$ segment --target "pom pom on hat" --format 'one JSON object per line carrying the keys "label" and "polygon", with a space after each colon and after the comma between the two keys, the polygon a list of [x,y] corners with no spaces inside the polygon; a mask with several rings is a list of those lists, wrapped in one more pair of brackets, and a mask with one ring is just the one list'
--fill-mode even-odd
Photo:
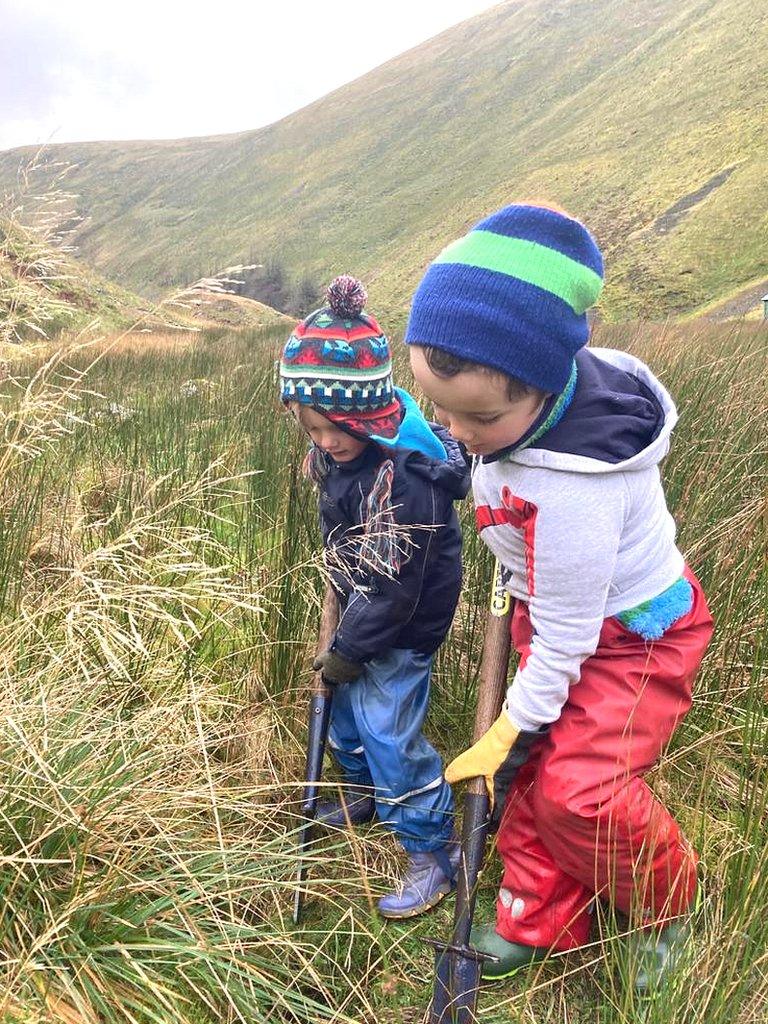
{"label": "pom pom on hat", "polygon": [[310,406],[354,436],[392,439],[397,437],[402,417],[402,405],[394,389],[389,342],[374,316],[362,313],[367,297],[364,285],[355,277],[345,274],[336,278],[327,289],[328,304],[313,313],[295,327],[284,348],[280,364],[281,400]]}
{"label": "pom pom on hat", "polygon": [[334,314],[340,317],[357,317],[363,311],[367,298],[366,289],[360,280],[348,274],[338,276],[331,282],[326,291],[327,302]]}

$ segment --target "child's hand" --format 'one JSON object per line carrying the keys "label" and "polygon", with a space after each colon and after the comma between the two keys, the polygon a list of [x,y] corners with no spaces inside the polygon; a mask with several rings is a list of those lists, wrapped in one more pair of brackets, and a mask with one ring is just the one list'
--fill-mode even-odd
{"label": "child's hand", "polygon": [[356,679],[363,673],[364,667],[361,663],[355,662],[345,658],[336,652],[327,650],[317,656],[313,663],[313,670],[322,672],[323,680],[330,684],[350,683]]}
{"label": "child's hand", "polygon": [[519,769],[528,758],[531,745],[543,735],[539,732],[528,732],[517,730],[503,709],[499,717],[485,734],[471,747],[452,761],[445,769],[445,780],[450,783],[480,776],[484,777],[489,797],[491,813],[491,826],[494,830],[499,824],[507,793]]}

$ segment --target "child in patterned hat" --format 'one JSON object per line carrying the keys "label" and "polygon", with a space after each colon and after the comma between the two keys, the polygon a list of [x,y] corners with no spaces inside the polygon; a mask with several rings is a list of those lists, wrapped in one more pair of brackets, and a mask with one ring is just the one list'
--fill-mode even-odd
{"label": "child in patterned hat", "polygon": [[410,859],[399,889],[379,900],[379,911],[387,918],[411,917],[430,909],[452,888],[458,862],[452,791],[443,776],[441,759],[422,733],[427,707],[432,659],[450,627],[461,588],[461,534],[453,503],[469,491],[469,472],[461,449],[442,427],[429,425],[408,393],[393,386],[389,343],[375,319],[363,309],[367,296],[360,282],[346,274],[334,280],[327,292],[328,304],[301,322],[286,343],[280,365],[281,397],[311,440],[306,469],[318,487],[324,556],[342,605],[339,624],[330,647],[314,663],[334,689],[328,742],[345,776],[344,804],[324,803],[318,809],[318,820],[332,827],[378,819],[398,837]]}
{"label": "child in patterned hat", "polygon": [[565,951],[586,943],[595,895],[607,898],[639,923],[636,987],[644,992],[670,962],[696,889],[696,856],[672,817],[643,780],[691,704],[691,687],[713,629],[702,588],[675,544],[675,524],[666,506],[659,470],[678,415],[670,395],[642,362],[624,352],[585,347],[588,337],[586,311],[597,299],[603,283],[603,257],[588,231],[568,214],[541,206],[518,204],[499,210],[445,249],[432,263],[416,291],[406,332],[414,375],[441,420],[472,454],[476,527],[503,567],[506,587],[515,600],[511,637],[521,659],[497,723],[445,771],[449,781],[485,775],[504,869],[495,924],[473,930],[475,947],[499,958],[482,969],[485,977],[502,977],[553,950]]}

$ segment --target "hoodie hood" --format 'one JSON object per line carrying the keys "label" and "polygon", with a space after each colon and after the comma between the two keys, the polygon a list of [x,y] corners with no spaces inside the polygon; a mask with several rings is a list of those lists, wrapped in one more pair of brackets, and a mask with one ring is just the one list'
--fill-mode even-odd
{"label": "hoodie hood", "polygon": [[528,448],[508,453],[506,458],[514,463],[571,472],[596,473],[637,471],[659,463],[668,452],[671,432],[677,421],[677,411],[670,395],[644,363],[627,353],[605,348],[586,348],[576,355],[577,382],[572,400],[559,422]]}

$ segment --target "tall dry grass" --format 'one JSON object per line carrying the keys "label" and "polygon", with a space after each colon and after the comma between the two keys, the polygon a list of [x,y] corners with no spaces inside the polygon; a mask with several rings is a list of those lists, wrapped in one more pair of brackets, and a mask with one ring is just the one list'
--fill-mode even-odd
{"label": "tall dry grass", "polygon": [[[398,865],[394,845],[379,829],[321,840],[314,850],[306,926],[295,931],[290,922],[308,665],[321,594],[314,498],[297,471],[304,443],[275,403],[274,360],[283,335],[214,333],[174,342],[110,344],[13,362],[0,386],[0,751],[4,789],[0,809],[0,984],[9,1021],[418,1021],[424,1013],[431,979],[431,956],[423,936],[448,932],[451,906],[415,923],[385,927],[372,912],[372,899],[385,888]],[[591,947],[489,989],[481,1000],[481,1021],[605,1022],[690,1020],[718,1024],[762,1021],[768,1004],[765,706],[768,589],[765,418],[768,358],[764,332],[750,329],[649,329],[605,328],[599,341],[629,348],[648,358],[678,400],[682,416],[664,474],[682,545],[703,581],[719,626],[700,678],[695,706],[652,779],[702,853],[702,901],[690,958],[651,1007],[636,1004],[623,936],[628,924],[602,915]],[[446,757],[458,752],[471,732],[488,561],[473,532],[465,505],[467,582],[454,629],[437,662],[430,730]],[[491,914],[499,868],[490,859],[478,913]]]}

